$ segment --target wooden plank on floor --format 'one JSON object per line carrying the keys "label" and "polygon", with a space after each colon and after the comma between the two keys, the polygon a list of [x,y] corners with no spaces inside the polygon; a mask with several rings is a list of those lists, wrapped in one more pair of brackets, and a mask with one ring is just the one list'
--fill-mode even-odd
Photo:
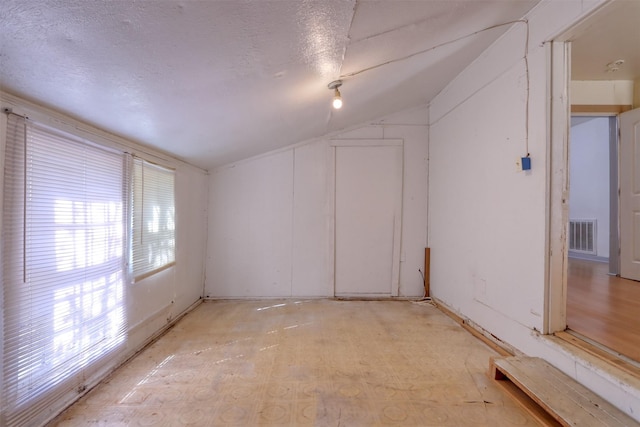
{"label": "wooden plank on floor", "polygon": [[599,426],[606,426],[619,427],[640,425],[608,402],[574,380],[542,359],[529,357],[507,357],[509,358],[494,359],[492,369],[495,379],[508,378],[564,426],[578,426],[582,427]]}
{"label": "wooden plank on floor", "polygon": [[[497,385],[521,408],[534,418],[540,425],[548,427],[556,427],[563,426],[557,420],[522,390],[512,382],[508,380],[504,381],[496,381]],[[491,367],[493,367],[493,358],[491,358]]]}

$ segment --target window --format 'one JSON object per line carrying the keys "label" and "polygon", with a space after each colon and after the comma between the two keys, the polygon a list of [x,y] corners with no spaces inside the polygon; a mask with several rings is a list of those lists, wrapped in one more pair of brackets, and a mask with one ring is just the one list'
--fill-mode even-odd
{"label": "window", "polygon": [[174,171],[138,158],[134,158],[133,167],[132,243],[132,269],[134,277],[138,280],[173,265],[175,261],[175,214],[174,191]]}
{"label": "window", "polygon": [[67,405],[69,391],[84,387],[85,383],[115,362],[110,359],[125,341],[126,327],[124,288],[126,269],[126,203],[128,196],[125,155],[9,114],[8,120],[4,176],[2,234],[3,321],[1,399],[3,403],[0,418],[0,425],[34,425],[43,423],[53,407]]}

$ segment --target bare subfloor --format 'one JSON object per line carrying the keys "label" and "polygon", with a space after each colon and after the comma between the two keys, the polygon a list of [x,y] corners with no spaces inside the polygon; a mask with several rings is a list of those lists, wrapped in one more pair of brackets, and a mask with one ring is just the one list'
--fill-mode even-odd
{"label": "bare subfloor", "polygon": [[485,375],[493,352],[433,306],[405,301],[337,301],[333,300],[271,301],[207,302],[198,307],[161,338],[59,417],[56,424],[67,426],[103,425],[222,426],[360,426],[390,425],[411,426],[498,426],[539,425]]}

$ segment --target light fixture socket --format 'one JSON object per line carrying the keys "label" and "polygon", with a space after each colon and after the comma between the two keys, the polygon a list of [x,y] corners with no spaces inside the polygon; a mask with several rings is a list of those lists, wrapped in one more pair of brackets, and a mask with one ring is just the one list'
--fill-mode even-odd
{"label": "light fixture socket", "polygon": [[624,59],[618,59],[607,64],[606,67],[606,71],[609,72],[615,72],[619,71],[622,66],[624,65],[625,61]]}
{"label": "light fixture socket", "polygon": [[328,88],[331,90],[334,90],[339,88],[342,84],[343,83],[342,80],[335,80],[328,84]]}
{"label": "light fixture socket", "polygon": [[334,95],[332,103],[334,109],[340,109],[342,106],[342,100],[340,92],[338,88],[342,85],[342,81],[341,80],[337,80],[330,83],[329,83],[328,87],[330,90],[334,90]]}

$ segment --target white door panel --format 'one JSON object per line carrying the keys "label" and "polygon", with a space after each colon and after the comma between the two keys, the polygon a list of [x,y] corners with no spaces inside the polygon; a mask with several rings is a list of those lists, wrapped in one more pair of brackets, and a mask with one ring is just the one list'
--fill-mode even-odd
{"label": "white door panel", "polygon": [[636,280],[640,280],[640,109],[636,109],[620,115],[620,229],[620,275],[625,278]]}
{"label": "white door panel", "polygon": [[336,146],[335,240],[335,292],[337,296],[379,295],[384,296],[397,295],[398,291],[403,152],[402,145],[386,146]]}

